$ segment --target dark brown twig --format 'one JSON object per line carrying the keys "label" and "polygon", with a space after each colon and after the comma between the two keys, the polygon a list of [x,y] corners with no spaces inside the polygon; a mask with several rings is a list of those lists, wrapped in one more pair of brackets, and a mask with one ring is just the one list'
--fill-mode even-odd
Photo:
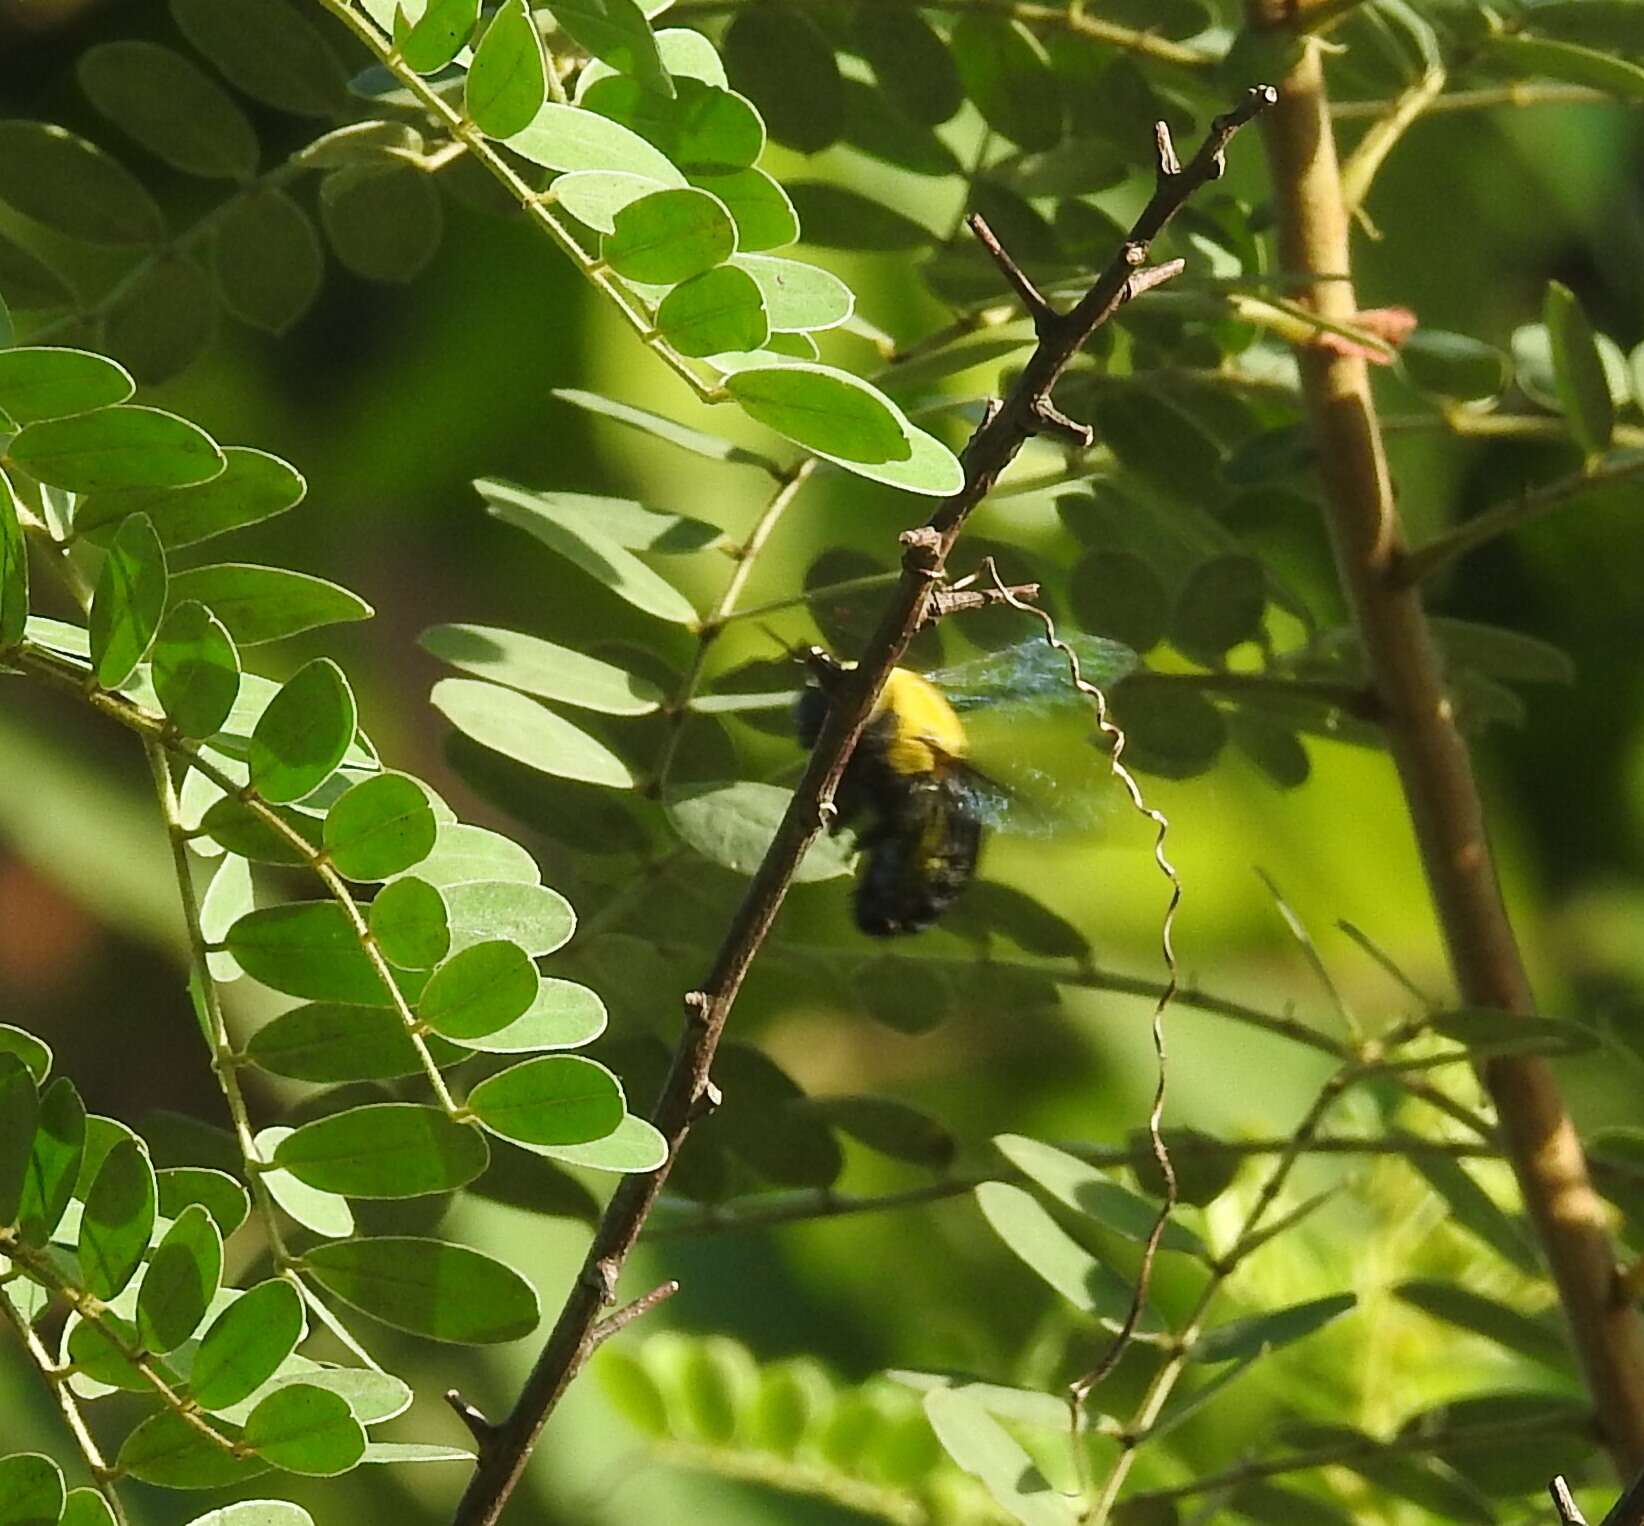
{"label": "dark brown twig", "polygon": [[1598,1526],[1644,1526],[1644,1472],[1636,1477],[1623,1495],[1603,1518]]}
{"label": "dark brown twig", "polygon": [[660,1192],[710,1081],[709,1074],[725,1024],[751,964],[773,924],[798,865],[822,827],[838,783],[880,691],[924,620],[943,573],[948,554],[972,510],[984,499],[1027,441],[1045,428],[1043,411],[1062,372],[1090,337],[1126,300],[1169,276],[1143,269],[1153,240],[1194,191],[1222,175],[1226,145],[1238,130],[1277,98],[1273,88],[1259,85],[1226,115],[1216,118],[1195,157],[1177,173],[1163,174],[1125,244],[1081,300],[1047,327],[1007,399],[987,416],[963,452],[964,484],[939,505],[924,528],[905,537],[903,572],[878,629],[830,709],[790,805],[730,924],[712,968],[691,1002],[667,1079],[650,1118],[669,1144],[668,1161],[656,1171],[625,1176],[603,1215],[579,1275],[511,1413],[486,1445],[454,1518],[454,1526],[493,1526],[522,1474],[536,1439],[569,1383],[587,1360],[604,1301],[600,1293],[627,1259]]}
{"label": "dark brown twig", "polygon": [[601,1344],[678,1292],[680,1285],[677,1280],[668,1280],[599,1322],[590,1334],[590,1349],[596,1349]]}

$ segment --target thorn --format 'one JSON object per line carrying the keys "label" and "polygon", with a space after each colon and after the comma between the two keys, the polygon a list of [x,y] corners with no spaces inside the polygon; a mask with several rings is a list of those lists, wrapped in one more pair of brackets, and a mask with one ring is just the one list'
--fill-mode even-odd
{"label": "thorn", "polygon": [[1587,1526],[1586,1519],[1576,1503],[1564,1478],[1560,1475],[1554,1477],[1548,1486],[1561,1526]]}
{"label": "thorn", "polygon": [[1159,120],[1154,125],[1158,177],[1162,180],[1171,178],[1181,173],[1181,167],[1168,125],[1165,121]]}
{"label": "thorn", "polygon": [[598,1323],[590,1333],[589,1344],[590,1352],[612,1336],[665,1301],[679,1290],[680,1285],[677,1280],[669,1280],[643,1295]]}
{"label": "thorn", "polygon": [[463,1423],[483,1453],[492,1445],[500,1429],[454,1387],[444,1394],[445,1401]]}
{"label": "thorn", "polygon": [[688,1021],[703,1026],[708,1020],[711,1005],[708,996],[700,990],[693,990],[686,993],[683,1000]]}
{"label": "thorn", "polygon": [[1178,259],[1137,270],[1127,278],[1125,300],[1132,300],[1176,277],[1185,269],[1185,260]]}
{"label": "thorn", "polygon": [[688,1123],[693,1125],[714,1112],[723,1104],[723,1093],[711,1079],[705,1079],[701,1088],[692,1102],[688,1115]]}
{"label": "thorn", "polygon": [[1094,439],[1092,427],[1073,420],[1059,411],[1047,396],[1034,397],[1030,407],[1030,414],[1036,433],[1055,436],[1081,449],[1089,449]]}
{"label": "thorn", "polygon": [[1040,292],[1032,281],[1004,248],[984,218],[978,213],[970,213],[966,220],[972,232],[1000,270],[1007,282],[1017,294],[1034,323],[1036,332],[1042,339],[1060,323],[1062,317]]}

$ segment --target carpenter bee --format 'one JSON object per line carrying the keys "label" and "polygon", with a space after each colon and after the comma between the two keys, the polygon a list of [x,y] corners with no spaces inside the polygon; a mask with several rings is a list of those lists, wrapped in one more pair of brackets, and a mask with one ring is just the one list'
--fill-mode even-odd
{"label": "carpenter bee", "polygon": [[[891,673],[836,789],[834,830],[853,826],[863,857],[853,906],[858,927],[872,936],[887,936],[925,930],[956,900],[975,875],[983,832],[979,776],[966,762],[967,736],[956,712],[934,683],[907,669],[896,668]],[[814,745],[847,667],[815,646],[803,654],[814,683],[800,694],[795,727],[804,746]]]}
{"label": "carpenter bee", "polygon": [[[921,931],[933,925],[974,879],[984,835],[993,827],[1035,838],[1087,832],[1114,799],[1109,769],[1088,725],[1067,723],[1085,703],[1071,684],[1064,657],[1041,640],[1032,640],[926,675],[894,669],[836,789],[834,830],[853,828],[862,857],[855,897],[855,918],[862,931],[879,937]],[[795,717],[799,740],[813,747],[847,667],[820,647],[799,653],[811,673],[811,686],[799,693]],[[1076,635],[1071,640],[1086,678],[1103,685],[1121,680],[1136,663],[1130,650],[1097,637]]]}

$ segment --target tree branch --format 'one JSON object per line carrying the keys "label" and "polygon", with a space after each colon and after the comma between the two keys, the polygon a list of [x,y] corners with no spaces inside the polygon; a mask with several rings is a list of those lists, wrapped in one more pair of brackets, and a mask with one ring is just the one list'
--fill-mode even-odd
{"label": "tree branch", "polygon": [[938,506],[925,526],[904,536],[903,573],[878,629],[832,706],[786,814],[735,915],[703,987],[686,998],[686,1020],[666,1082],[650,1119],[669,1142],[669,1161],[654,1172],[626,1176],[605,1211],[578,1278],[513,1409],[482,1456],[456,1513],[454,1526],[493,1526],[524,1470],[537,1436],[590,1352],[597,1321],[709,1089],[711,1064],[741,985],[775,919],[802,857],[821,830],[836,787],[881,689],[923,620],[945,571],[946,557],[969,516],[1030,437],[1040,432],[1054,383],[1088,339],[1131,296],[1154,239],[1191,193],[1222,175],[1225,148],[1235,132],[1275,99],[1272,88],[1253,88],[1235,109],[1214,121],[1196,156],[1177,174],[1164,174],[1122,248],[1076,306],[1047,327],[1008,398],[982,422],[963,453],[964,485]]}
{"label": "tree branch", "polygon": [[[1459,733],[1420,596],[1399,573],[1406,554],[1364,359],[1306,346],[1296,353],[1319,456],[1337,568],[1352,607],[1459,989],[1467,1003],[1530,1014],[1535,1002],[1499,889],[1471,761]],[[1483,1079],[1498,1108],[1502,1138],[1554,1277],[1604,1437],[1618,1468],[1629,1473],[1644,1459],[1644,1325],[1616,1294],[1614,1257],[1579,1139],[1547,1064],[1540,1058],[1501,1056],[1483,1065]],[[1318,43],[1308,42],[1265,126],[1284,269],[1340,272],[1350,271],[1349,229]],[[1309,300],[1327,318],[1349,319],[1357,306],[1350,281],[1316,282]],[[1248,0],[1253,25],[1283,24],[1282,7],[1273,0]]]}

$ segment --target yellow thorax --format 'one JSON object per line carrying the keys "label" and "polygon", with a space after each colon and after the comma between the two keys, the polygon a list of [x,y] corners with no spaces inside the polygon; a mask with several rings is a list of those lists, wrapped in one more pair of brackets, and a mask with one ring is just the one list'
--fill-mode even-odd
{"label": "yellow thorax", "polygon": [[936,687],[912,671],[896,668],[891,673],[872,717],[875,721],[888,713],[896,724],[884,750],[887,764],[899,774],[931,773],[937,766],[939,756],[962,758],[967,750],[965,733],[956,713]]}

